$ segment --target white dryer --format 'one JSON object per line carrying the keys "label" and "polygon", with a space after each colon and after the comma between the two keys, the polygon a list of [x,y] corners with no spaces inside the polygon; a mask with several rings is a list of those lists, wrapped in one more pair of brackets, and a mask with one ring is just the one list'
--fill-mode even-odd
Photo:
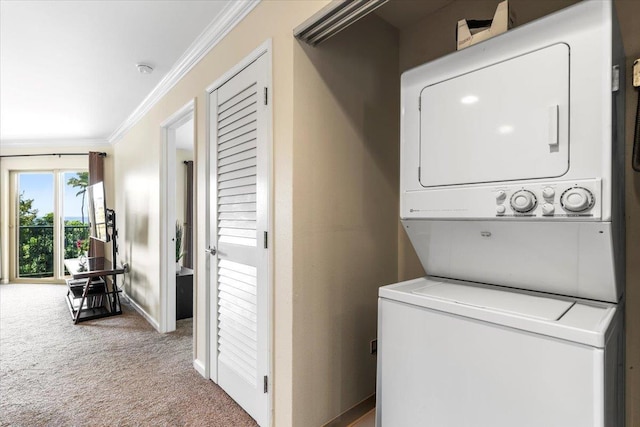
{"label": "white dryer", "polygon": [[428,277],[380,288],[379,298],[377,426],[493,427],[502,426],[622,427],[624,420],[623,372],[624,230],[624,57],[618,24],[611,0],[587,0],[479,44],[403,73],[401,84],[401,219]]}

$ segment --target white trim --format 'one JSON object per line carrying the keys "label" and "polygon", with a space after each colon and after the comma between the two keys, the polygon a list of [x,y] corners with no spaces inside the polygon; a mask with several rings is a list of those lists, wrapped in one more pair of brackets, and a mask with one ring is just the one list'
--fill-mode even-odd
{"label": "white trim", "polygon": [[161,123],[160,172],[160,246],[159,250],[160,268],[159,274],[160,290],[160,331],[164,333],[176,331],[176,282],[175,278],[176,266],[174,257],[169,255],[175,254],[175,239],[171,238],[172,232],[169,230],[174,230],[176,220],[175,201],[175,191],[169,191],[171,183],[175,183],[176,169],[175,129],[187,122],[194,117],[195,99],[193,99]]}
{"label": "white trim", "polygon": [[[217,191],[216,177],[211,174],[217,169],[212,161],[212,157],[216,147],[212,145],[211,139],[212,135],[211,129],[212,123],[216,123],[216,110],[217,106],[211,103],[212,92],[207,91],[206,97],[207,101],[206,142],[206,217],[205,225],[206,231],[206,239],[205,244],[208,250],[217,243],[212,237],[212,227],[216,226],[214,221],[211,220],[212,216],[211,206],[216,197],[213,193]],[[211,302],[217,300],[217,287],[213,285],[211,278],[213,272],[218,267],[214,257],[208,252],[206,267],[206,311],[205,315],[206,321],[206,328],[205,326],[206,337],[205,366],[208,377],[217,384],[218,380],[217,363],[211,363],[211,356],[217,353],[217,341],[211,339],[212,327],[212,322],[217,329],[217,313],[211,313],[215,305]]]}
{"label": "white trim", "polygon": [[274,173],[274,156],[273,123],[274,106],[273,103],[273,79],[272,72],[273,68],[272,39],[266,41],[267,77],[267,102],[269,106],[269,113],[266,124],[267,126],[267,161],[268,189],[267,223],[268,239],[267,244],[268,248],[266,256],[267,258],[267,287],[268,291],[267,302],[267,318],[269,319],[268,332],[268,374],[268,426],[275,425],[274,408],[274,387],[275,357],[274,332],[275,318],[274,314],[275,300],[275,274],[274,261],[275,257],[274,248],[275,233],[274,184],[275,180]]}
{"label": "white trim", "polygon": [[262,0],[236,0],[229,2],[221,12],[192,44],[165,76],[142,102],[129,116],[108,138],[109,143],[113,144],[121,138],[164,96],[214,47]]}
{"label": "white trim", "polygon": [[[206,88],[207,95],[209,95],[228,81],[264,54],[272,52],[272,40],[268,39],[234,66],[231,68]],[[271,70],[269,70],[269,78],[271,78]],[[268,62],[271,66],[271,61]]]}
{"label": "white trim", "polygon": [[193,366],[196,371],[203,377],[207,379],[208,379],[208,376],[206,372],[206,364],[201,361],[202,360],[194,359],[193,362]]}
{"label": "white trim", "polygon": [[75,147],[77,146],[82,147],[91,146],[96,147],[103,146],[107,147],[111,144],[105,139],[83,139],[73,138],[71,139],[58,138],[54,139],[0,139],[0,147],[6,148],[11,147],[17,147],[21,148],[26,147],[44,148],[61,147],[59,146],[68,147]]}
{"label": "white trim", "polygon": [[154,319],[131,297],[123,289],[123,293],[126,298],[131,306],[151,325],[156,331],[160,332],[160,326],[156,320]]}

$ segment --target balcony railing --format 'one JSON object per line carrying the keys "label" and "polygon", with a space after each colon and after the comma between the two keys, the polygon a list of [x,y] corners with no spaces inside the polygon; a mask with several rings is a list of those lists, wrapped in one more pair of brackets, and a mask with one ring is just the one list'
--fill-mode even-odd
{"label": "balcony railing", "polygon": [[[50,225],[36,226],[19,226],[19,233],[18,260],[18,277],[23,278],[40,278],[53,277],[54,273],[54,240],[53,235],[54,227]],[[83,241],[88,239],[89,229],[89,225],[77,226],[64,225],[64,254],[63,258],[76,258],[79,254],[79,250],[77,247],[77,240]]]}

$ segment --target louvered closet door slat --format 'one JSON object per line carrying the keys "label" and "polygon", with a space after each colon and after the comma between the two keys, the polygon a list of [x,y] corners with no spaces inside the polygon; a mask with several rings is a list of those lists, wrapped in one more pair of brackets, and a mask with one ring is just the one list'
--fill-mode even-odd
{"label": "louvered closet door slat", "polygon": [[220,343],[225,346],[227,346],[234,354],[245,362],[249,366],[253,369],[257,368],[256,367],[255,352],[253,351],[240,340],[237,339],[237,337],[230,334],[220,334]]}
{"label": "louvered closet door slat", "polygon": [[234,94],[227,98],[220,100],[218,107],[218,116],[223,116],[228,111],[235,105],[237,105],[239,101],[246,99],[257,92],[257,86],[254,81],[245,87],[240,89]]}
{"label": "louvered closet door slat", "polygon": [[256,148],[257,141],[256,140],[256,130],[250,130],[244,134],[228,139],[223,143],[218,144],[218,159],[221,159],[233,154],[241,152],[251,148]]}
{"label": "louvered closet door slat", "polygon": [[247,186],[242,186],[229,188],[218,191],[218,196],[221,197],[225,196],[248,195],[253,195],[255,198],[256,189],[256,185],[245,185]]}
{"label": "louvered closet door slat", "polygon": [[230,188],[240,187],[250,185],[256,186],[256,181],[255,176],[251,177],[247,177],[230,181],[223,182],[219,182],[218,188],[222,190]]}
{"label": "louvered closet door slat", "polygon": [[255,340],[245,340],[239,339],[228,331],[224,330],[220,332],[220,336],[232,342],[245,353],[250,356],[255,352],[257,346],[256,345]]}
{"label": "louvered closet door slat", "polygon": [[235,325],[238,330],[242,330],[242,332],[249,337],[254,337],[257,330],[255,322],[256,320],[255,314],[245,311],[239,309],[234,306],[231,306],[225,303],[220,305],[219,316],[219,320],[229,322]]}
{"label": "louvered closet door slat", "polygon": [[234,180],[240,178],[248,177],[252,177],[253,181],[251,182],[255,183],[256,181],[255,177],[256,173],[256,167],[249,167],[247,168],[239,169],[232,172],[223,173],[219,174],[218,178],[220,183],[227,181]]}
{"label": "louvered closet door slat", "polygon": [[221,204],[219,211],[222,212],[256,212],[256,203],[232,203],[230,204]]}
{"label": "louvered closet door slat", "polygon": [[256,230],[256,221],[230,220],[225,220],[223,221],[219,221],[219,229],[228,228],[232,228]]}
{"label": "louvered closet door slat", "polygon": [[256,194],[238,194],[240,195],[223,196],[219,198],[219,204],[239,203],[256,202]]}
{"label": "louvered closet door slat", "polygon": [[219,166],[219,173],[221,174],[234,171],[239,170],[256,167],[256,160],[255,156],[244,160],[237,161],[233,163],[222,166]]}
{"label": "louvered closet door slat", "polygon": [[255,147],[251,147],[253,148],[248,148],[243,151],[240,151],[236,154],[230,154],[226,157],[220,156],[219,165],[221,167],[227,165],[234,164],[240,161],[253,158],[255,163],[256,151]]}
{"label": "louvered closet door slat", "polygon": [[219,283],[222,284],[228,284],[233,286],[246,292],[251,294],[256,295],[256,291],[255,286],[251,285],[235,279],[227,277],[221,277]]}
{"label": "louvered closet door slat", "polygon": [[228,108],[218,114],[219,121],[222,122],[240,111],[246,110],[247,109],[252,110],[250,109],[256,110],[254,105],[257,101],[257,94],[255,91],[255,86],[252,88],[254,89],[248,88],[244,96],[235,97],[230,100]]}
{"label": "louvered closet door slat", "polygon": [[229,236],[249,238],[255,238],[257,233],[253,230],[239,229],[230,228],[226,228],[220,231],[220,236]]}
{"label": "louvered closet door slat", "polygon": [[256,212],[222,212],[218,215],[220,219],[219,224],[220,231],[223,231],[226,227],[233,228],[240,228],[255,231]]}
{"label": "louvered closet door slat", "polygon": [[[257,246],[256,226],[257,214],[257,104],[257,87],[255,83],[239,90],[236,94],[232,94],[218,105],[217,116],[217,163],[216,172],[218,184],[217,210],[218,242],[223,253],[225,244],[254,250]],[[218,278],[219,322],[218,345],[220,358],[242,377],[256,383],[257,332],[256,267],[229,260],[221,259],[218,265]]]}
{"label": "louvered closet door slat", "polygon": [[[245,141],[250,137],[252,133],[256,131],[256,125],[255,121],[246,123],[242,126],[235,126],[235,127],[226,129],[226,132],[222,133],[218,136],[220,143],[227,143],[234,142],[234,139],[238,143]],[[218,149],[222,150],[227,146],[223,146]],[[228,144],[231,145],[237,145],[235,144]]]}

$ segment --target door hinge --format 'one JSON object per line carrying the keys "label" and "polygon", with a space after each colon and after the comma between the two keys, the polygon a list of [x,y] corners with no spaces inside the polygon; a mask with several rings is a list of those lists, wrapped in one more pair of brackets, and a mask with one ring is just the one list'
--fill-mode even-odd
{"label": "door hinge", "polygon": [[264,231],[264,248],[267,249],[268,247],[268,232],[266,231]]}
{"label": "door hinge", "polygon": [[418,170],[418,180],[420,183],[421,179],[421,168],[419,165]]}
{"label": "door hinge", "polygon": [[419,98],[418,101],[418,108],[420,112],[421,110],[421,98]]}
{"label": "door hinge", "polygon": [[614,65],[612,71],[612,92],[616,92],[619,90],[620,86],[620,70],[618,65]]}
{"label": "door hinge", "polygon": [[268,393],[268,376],[265,375],[263,378],[263,391],[264,393]]}
{"label": "door hinge", "polygon": [[264,87],[264,105],[268,105],[268,88],[266,87]]}

